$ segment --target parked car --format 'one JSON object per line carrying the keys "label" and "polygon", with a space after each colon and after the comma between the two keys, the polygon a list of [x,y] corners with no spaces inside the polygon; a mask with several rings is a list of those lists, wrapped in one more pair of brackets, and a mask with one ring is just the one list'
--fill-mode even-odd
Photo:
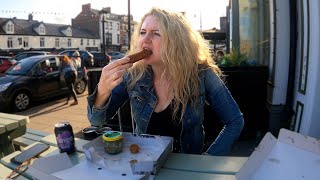
{"label": "parked car", "polygon": [[104,56],[102,52],[91,52],[91,53],[94,57],[94,66],[97,67],[102,67],[106,65],[110,62],[111,58],[112,57],[106,54],[106,59]]}
{"label": "parked car", "polygon": [[49,55],[50,53],[51,52],[41,51],[27,51],[20,53],[15,56],[14,57],[15,60],[19,61],[28,57],[42,55]]}
{"label": "parked car", "polygon": [[116,60],[124,57],[126,55],[120,52],[109,52],[106,54],[110,55],[112,60]]}
{"label": "parked car", "polygon": [[85,63],[84,64],[80,66],[84,67],[82,66],[89,67],[93,67],[94,65],[94,60],[93,56],[94,57],[89,51],[77,50],[65,50],[67,51],[63,51],[58,54],[61,55],[66,55],[71,58],[72,57],[74,52],[77,51],[80,53],[81,61],[81,63]]}
{"label": "parked car", "polygon": [[[21,111],[27,109],[31,105],[32,101],[46,99],[46,98],[68,93],[68,89],[65,84],[60,79],[60,74],[58,69],[60,63],[59,58],[62,56],[56,55],[43,55],[39,56],[35,56],[27,58],[17,62],[13,67],[0,76],[0,110],[3,111],[13,110],[16,111]],[[87,82],[84,76],[85,74],[83,70],[79,69],[78,72],[78,77],[75,84],[75,90],[77,94],[81,94],[85,92],[87,84]],[[44,63],[48,67],[41,66]]]}
{"label": "parked car", "polygon": [[0,74],[4,73],[7,70],[14,65],[17,61],[11,57],[7,56],[0,56]]}

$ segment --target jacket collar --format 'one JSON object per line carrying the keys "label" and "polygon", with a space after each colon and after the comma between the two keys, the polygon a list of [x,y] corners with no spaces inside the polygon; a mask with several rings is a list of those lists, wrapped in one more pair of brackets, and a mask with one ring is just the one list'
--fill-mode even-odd
{"label": "jacket collar", "polygon": [[153,82],[152,77],[153,79],[152,70],[151,66],[148,66],[146,71],[144,75],[142,77],[137,83],[138,86],[151,87],[153,87]]}

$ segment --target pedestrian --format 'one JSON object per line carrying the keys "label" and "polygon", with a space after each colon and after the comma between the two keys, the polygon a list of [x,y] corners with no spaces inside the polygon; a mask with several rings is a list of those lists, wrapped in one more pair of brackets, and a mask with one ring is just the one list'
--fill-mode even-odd
{"label": "pedestrian", "polygon": [[[95,92],[88,97],[88,117],[92,125],[98,126],[108,124],[107,120],[114,116],[118,109],[129,99],[131,107],[131,112],[135,125],[134,130],[136,134],[153,134],[165,136],[170,136],[174,137],[173,150],[175,152],[198,154],[227,155],[235,140],[240,136],[244,123],[242,113],[223,82],[220,78],[221,72],[212,59],[207,44],[203,38],[189,23],[183,15],[157,8],[153,8],[143,16],[133,35],[129,55],[144,49],[150,49],[153,53],[148,57],[133,64],[129,62],[130,58],[127,56],[109,64],[102,69],[101,76]],[[205,102],[210,104],[211,109],[217,113],[224,126],[217,138],[208,149],[204,150],[204,131],[203,124]]]}
{"label": "pedestrian", "polygon": [[74,102],[70,105],[77,105],[78,103],[77,97],[76,94],[74,87],[75,82],[77,78],[77,72],[76,67],[75,67],[73,62],[72,61],[68,56],[65,55],[61,57],[61,62],[59,68],[60,76],[64,79],[69,91],[66,104],[68,104],[69,101],[72,95],[73,99],[74,97]]}
{"label": "pedestrian", "polygon": [[222,60],[224,56],[224,54],[222,50],[217,50],[216,53],[216,60],[217,64],[221,64]]}
{"label": "pedestrian", "polygon": [[81,60],[80,53],[77,51],[75,51],[72,56],[71,59],[73,62],[76,68],[76,69],[81,68]]}

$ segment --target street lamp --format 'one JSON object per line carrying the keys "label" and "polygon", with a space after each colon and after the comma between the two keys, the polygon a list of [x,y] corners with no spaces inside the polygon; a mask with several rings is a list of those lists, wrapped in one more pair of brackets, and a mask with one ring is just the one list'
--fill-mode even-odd
{"label": "street lamp", "polygon": [[101,16],[102,14],[102,21],[101,19],[102,25],[102,37],[103,43],[102,50],[104,58],[105,60],[106,58],[106,44],[105,39],[106,41],[105,36],[105,14],[106,14],[110,13],[110,9],[109,7],[107,8],[103,8],[99,13]]}
{"label": "street lamp", "polygon": [[130,20],[131,22],[130,9],[130,0],[128,0],[128,50],[130,50],[131,35],[131,23]]}

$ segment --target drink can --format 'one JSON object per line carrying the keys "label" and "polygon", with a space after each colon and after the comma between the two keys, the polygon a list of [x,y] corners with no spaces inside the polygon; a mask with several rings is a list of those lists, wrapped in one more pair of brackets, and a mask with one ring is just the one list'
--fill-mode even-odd
{"label": "drink can", "polygon": [[76,151],[75,144],[74,136],[72,127],[69,122],[60,122],[56,124],[55,123],[55,128],[54,130],[57,142],[58,147],[60,151],[60,153],[62,153],[66,152],[68,155],[73,153]]}

